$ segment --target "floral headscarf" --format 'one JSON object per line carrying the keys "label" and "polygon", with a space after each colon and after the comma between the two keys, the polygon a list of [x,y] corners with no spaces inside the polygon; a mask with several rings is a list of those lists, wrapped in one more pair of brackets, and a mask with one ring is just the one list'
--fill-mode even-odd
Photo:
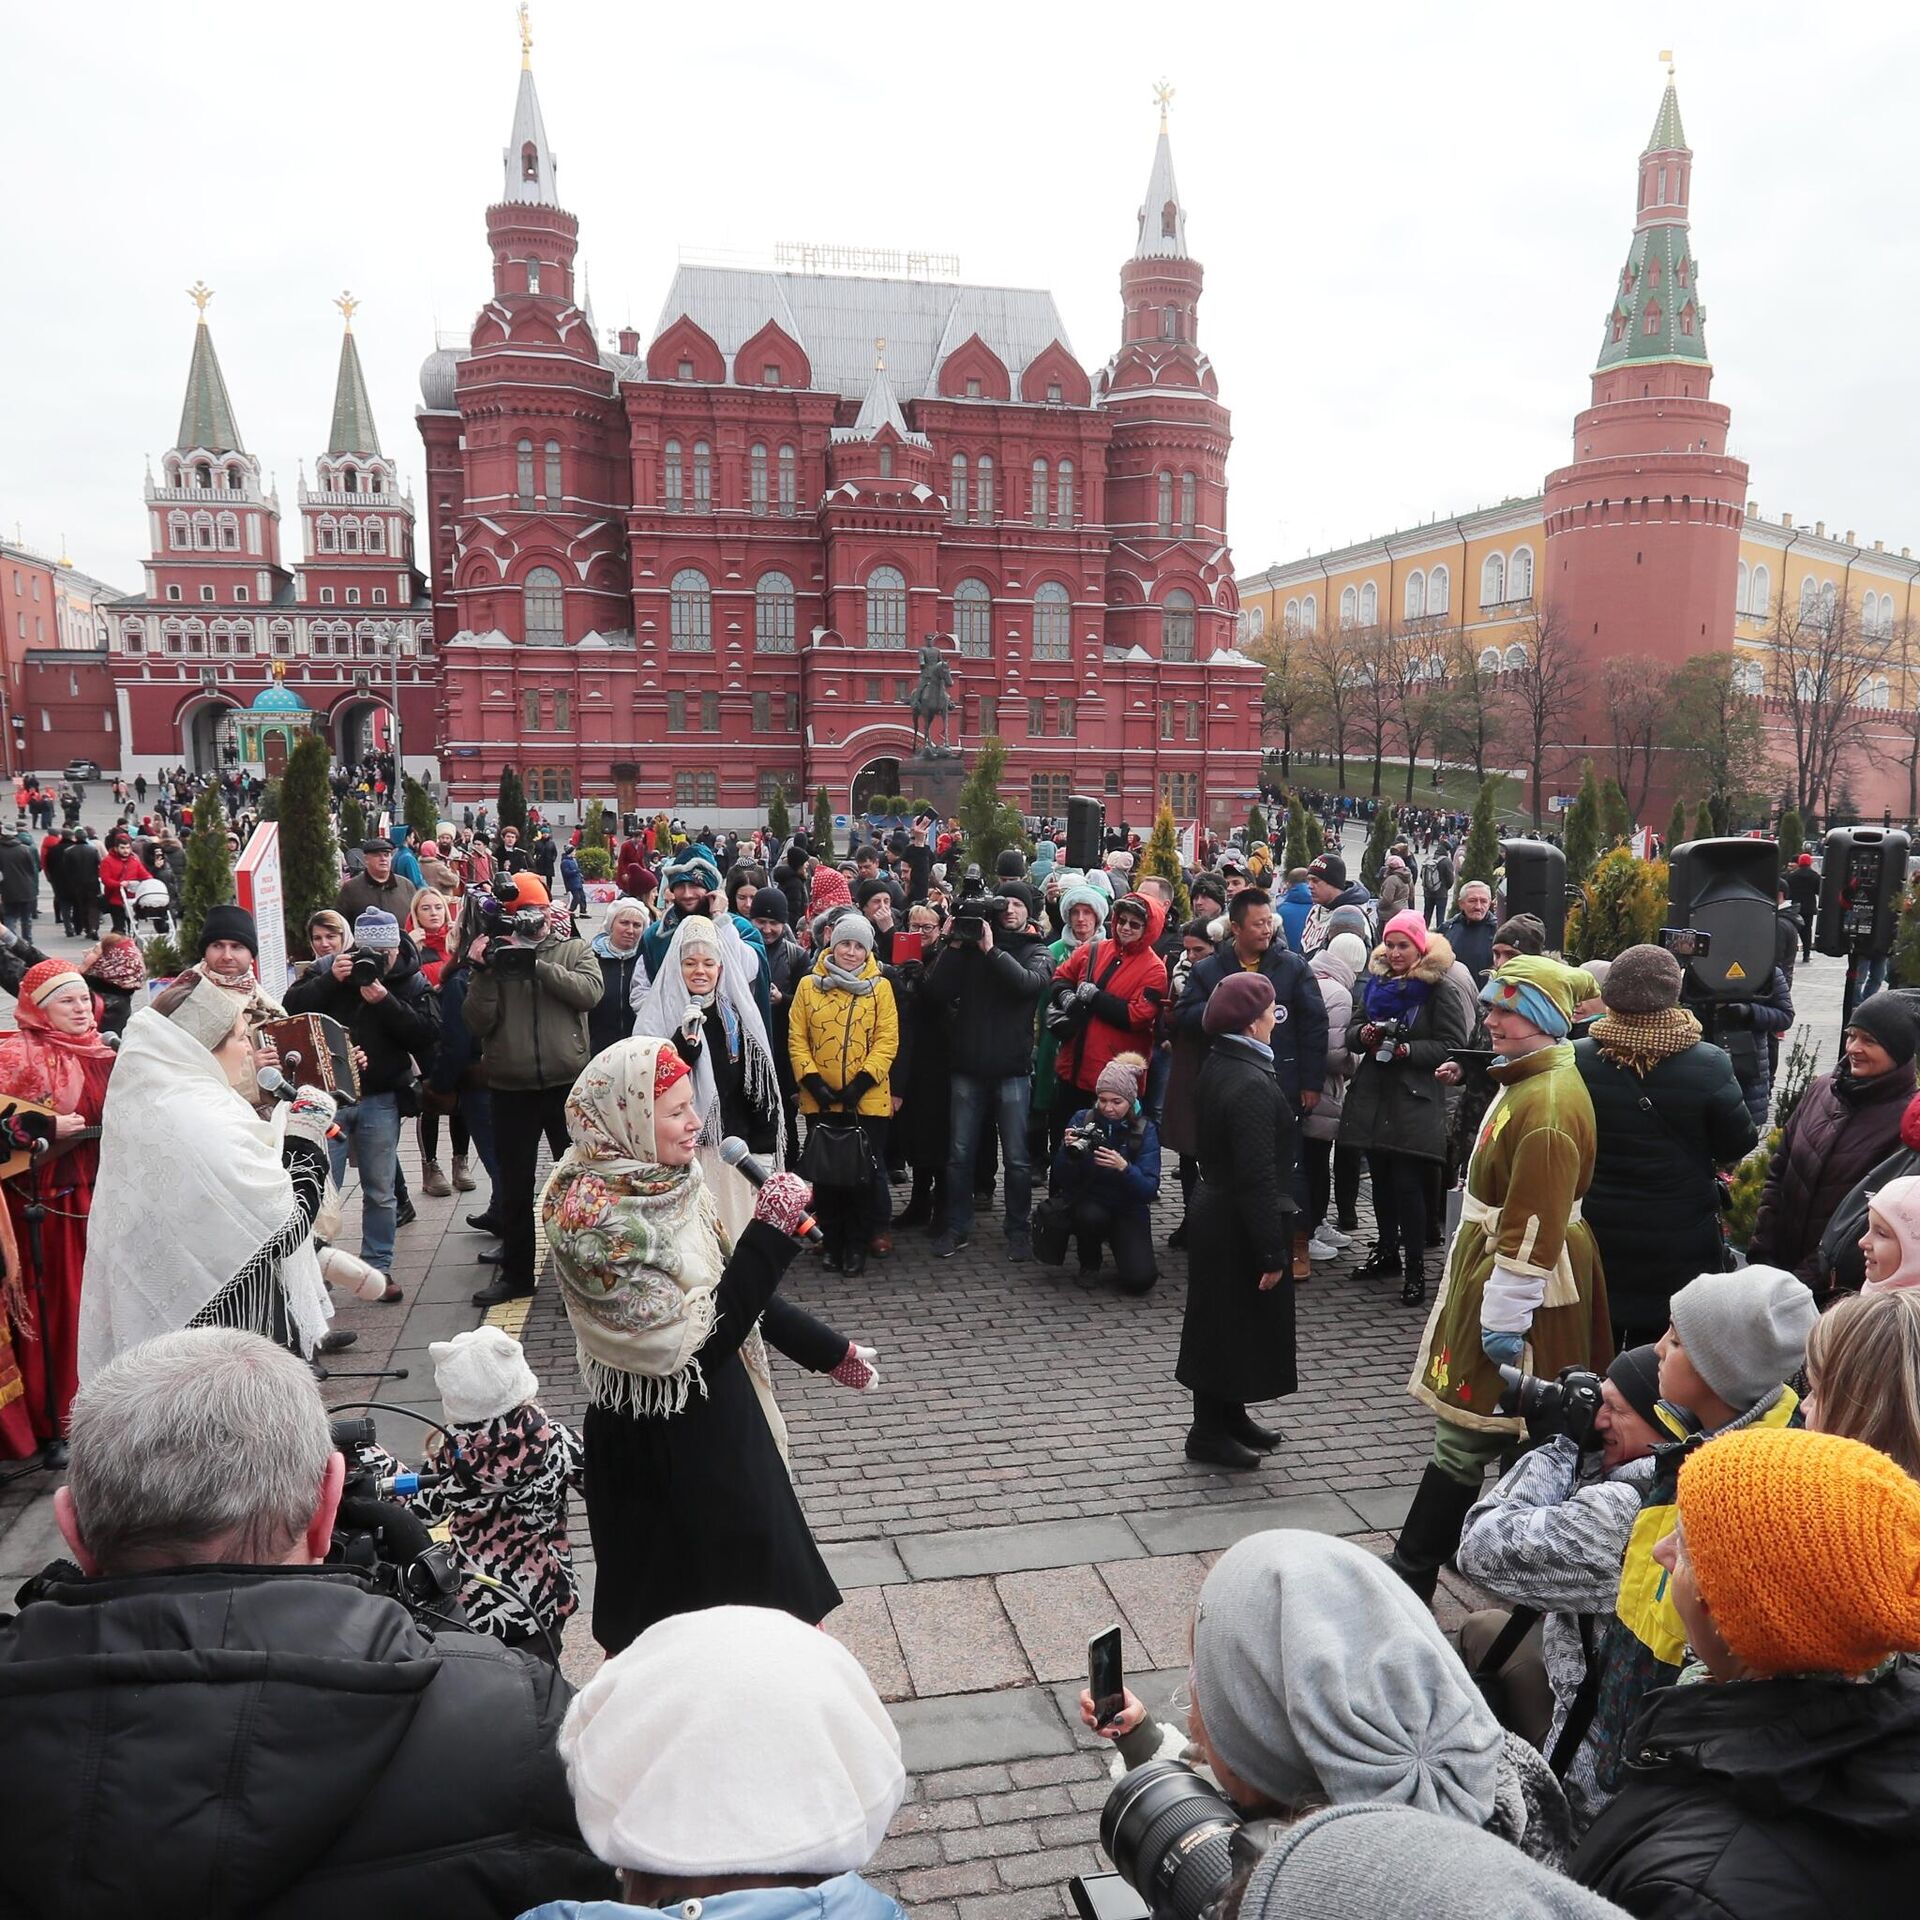
{"label": "floral headscarf", "polygon": [[137,991],[147,980],[147,972],[142,952],[137,942],[125,936],[104,940],[88,952],[79,963],[80,972],[94,980],[124,991]]}
{"label": "floral headscarf", "polygon": [[43,961],[32,968],[22,980],[15,1009],[18,1032],[0,1042],[0,1093],[49,1104],[59,1113],[81,1112],[92,1094],[90,1119],[98,1119],[108,1076],[117,1057],[101,1038],[96,1022],[91,1017],[85,1031],[75,1036],[55,1029],[45,1011],[44,1002],[67,985],[86,986],[77,969],[65,961]]}

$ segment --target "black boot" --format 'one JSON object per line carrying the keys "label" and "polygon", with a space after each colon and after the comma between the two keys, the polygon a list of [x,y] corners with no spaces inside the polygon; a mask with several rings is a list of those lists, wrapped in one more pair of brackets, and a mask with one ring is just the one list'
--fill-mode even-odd
{"label": "black boot", "polygon": [[1465,1517],[1479,1496],[1479,1486],[1467,1486],[1432,1463],[1428,1464],[1387,1564],[1422,1600],[1431,1603],[1440,1569],[1455,1554]]}
{"label": "black boot", "polygon": [[1236,1471],[1252,1470],[1261,1464],[1261,1455],[1233,1434],[1226,1423],[1231,1410],[1212,1398],[1195,1394],[1195,1418],[1185,1441],[1185,1455],[1188,1460]]}
{"label": "black boot", "polygon": [[1426,1297],[1426,1278],[1423,1262],[1411,1265],[1408,1269],[1402,1284],[1400,1298],[1403,1305],[1414,1307],[1424,1304]]}
{"label": "black boot", "polygon": [[927,1226],[932,1218],[933,1197],[932,1176],[930,1171],[915,1167],[910,1197],[906,1206],[895,1218],[892,1224],[897,1228],[915,1228]]}
{"label": "black boot", "polygon": [[1354,1277],[1364,1279],[1401,1276],[1402,1264],[1398,1251],[1382,1243],[1376,1242],[1366,1259],[1355,1269]]}
{"label": "black boot", "polygon": [[1244,1405],[1238,1405],[1228,1411],[1224,1422],[1227,1432],[1242,1444],[1262,1454],[1270,1453],[1282,1443],[1283,1435],[1280,1429],[1265,1427],[1253,1420]]}

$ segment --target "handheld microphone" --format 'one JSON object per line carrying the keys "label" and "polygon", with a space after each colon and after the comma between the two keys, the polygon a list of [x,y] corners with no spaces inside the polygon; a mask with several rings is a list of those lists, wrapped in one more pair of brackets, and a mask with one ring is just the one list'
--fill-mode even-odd
{"label": "handheld microphone", "polygon": [[[761,1188],[771,1176],[771,1171],[753,1157],[746,1141],[738,1136],[727,1136],[722,1141],[720,1150],[723,1161],[735,1169],[754,1187]],[[824,1245],[824,1236],[811,1216],[803,1215],[794,1231],[794,1236],[811,1245]]]}
{"label": "handheld microphone", "polygon": [[257,1070],[255,1077],[256,1085],[261,1093],[271,1099],[291,1103],[298,1098],[298,1087],[275,1067],[264,1067]]}
{"label": "handheld microphone", "polygon": [[122,1037],[119,1033],[110,1031],[102,1031],[99,1036],[102,1043],[110,1050],[116,1053],[120,1050],[122,1043]]}

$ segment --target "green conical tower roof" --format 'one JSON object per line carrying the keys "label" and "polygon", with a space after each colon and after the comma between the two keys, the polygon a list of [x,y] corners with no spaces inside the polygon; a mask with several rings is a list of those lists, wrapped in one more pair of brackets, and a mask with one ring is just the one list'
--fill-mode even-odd
{"label": "green conical tower roof", "polygon": [[1646,153],[1686,151],[1686,143],[1677,98],[1676,83],[1670,78],[1664,94],[1651,137],[1645,150]]}
{"label": "green conical tower roof", "polygon": [[202,302],[176,445],[181,450],[203,449],[212,452],[244,451]]}
{"label": "green conical tower roof", "polygon": [[381,452],[369,398],[350,321],[342,343],[327,451],[379,456]]}

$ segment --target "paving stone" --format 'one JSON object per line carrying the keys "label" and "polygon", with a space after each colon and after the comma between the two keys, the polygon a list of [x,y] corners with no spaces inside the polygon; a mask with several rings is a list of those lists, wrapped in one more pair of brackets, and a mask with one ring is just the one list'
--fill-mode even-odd
{"label": "paving stone", "polygon": [[1403,1486],[1357,1489],[1343,1489],[1341,1497],[1357,1512],[1369,1530],[1397,1530],[1404,1520],[1415,1491],[1415,1484]]}
{"label": "paving stone", "polygon": [[909,1578],[895,1545],[885,1540],[853,1540],[822,1545],[822,1555],[836,1583],[844,1592],[853,1587],[875,1587],[905,1583]]}
{"label": "paving stone", "polygon": [[916,1696],[922,1697],[1017,1686],[1032,1678],[1028,1664],[989,1579],[969,1579],[876,1589],[883,1595]]}
{"label": "paving stone", "polygon": [[843,1589],[843,1604],[820,1623],[855,1655],[884,1702],[911,1698],[915,1690],[882,1593],[878,1587]]}
{"label": "paving stone", "polygon": [[1122,1626],[1123,1640],[1134,1636],[1109,1587],[1092,1567],[1073,1567],[1001,1575],[994,1584],[1035,1676],[1042,1681],[1064,1680],[1087,1673],[1087,1639],[1116,1623]]}
{"label": "paving stone", "polygon": [[49,1473],[30,1476],[31,1481],[44,1481],[45,1495],[12,1509],[0,1535],[0,1599],[10,1605],[13,1588],[57,1558],[68,1557],[68,1550],[55,1520],[51,1493],[65,1477]]}
{"label": "paving stone", "polygon": [[1350,1534],[1361,1530],[1355,1511],[1333,1494],[1302,1494],[1255,1502],[1235,1502],[1139,1515],[1132,1524],[1135,1531],[1153,1554],[1175,1554],[1229,1546],[1253,1533],[1278,1528],[1293,1528],[1333,1534]]}
{"label": "paving stone", "polygon": [[1189,1656],[1193,1614],[1208,1567],[1197,1554],[1159,1556],[1104,1564],[1099,1571],[1121,1608],[1131,1629],[1125,1651],[1128,1661],[1156,1669],[1183,1665]]}
{"label": "paving stone", "polygon": [[[1184,1660],[1178,1667],[1127,1673],[1127,1685],[1156,1721],[1184,1731],[1184,1715],[1174,1707],[1174,1694],[1186,1687],[1190,1668]],[[1084,1683],[1063,1681],[1050,1689],[1079,1749],[1107,1763],[1113,1752],[1111,1744],[1085,1727],[1080,1718],[1078,1698]]]}
{"label": "paving stone", "polygon": [[[900,1702],[888,1708],[902,1739],[903,1760],[914,1776],[943,1769],[977,1767],[987,1763],[1005,1764],[1037,1756],[1068,1754],[1074,1742],[1051,1693],[1035,1686],[989,1694],[972,1693]],[[1010,1773],[999,1774],[1004,1786]]]}
{"label": "paving stone", "polygon": [[914,1580],[940,1579],[965,1574],[997,1574],[1041,1568],[1067,1567],[1099,1560],[1126,1558],[1144,1550],[1124,1520],[1063,1520],[964,1530],[900,1543],[900,1558]]}

